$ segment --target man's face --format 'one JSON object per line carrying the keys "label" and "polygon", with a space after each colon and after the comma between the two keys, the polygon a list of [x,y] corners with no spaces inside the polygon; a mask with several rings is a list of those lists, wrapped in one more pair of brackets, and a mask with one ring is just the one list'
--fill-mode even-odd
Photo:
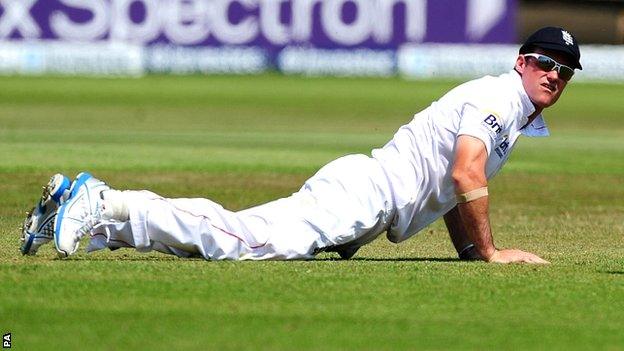
{"label": "man's face", "polygon": [[[516,70],[521,74],[523,86],[529,97],[536,107],[542,109],[552,106],[559,98],[568,83],[559,77],[559,73],[555,70],[550,71],[546,71],[537,66],[537,58],[531,57],[525,57],[521,55],[517,58],[516,65]],[[545,55],[553,59],[559,63],[572,67],[572,64],[566,56],[555,51],[549,51],[538,49],[534,53]]]}

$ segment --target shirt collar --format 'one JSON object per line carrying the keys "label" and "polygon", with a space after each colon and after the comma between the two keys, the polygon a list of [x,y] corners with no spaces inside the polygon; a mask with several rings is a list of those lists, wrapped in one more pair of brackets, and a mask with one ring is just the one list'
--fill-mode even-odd
{"label": "shirt collar", "polygon": [[522,108],[522,112],[521,123],[524,127],[520,131],[523,135],[531,137],[545,137],[551,135],[541,113],[529,124],[525,126],[524,125],[528,122],[528,116],[535,112],[535,107],[531,101],[523,86],[520,74],[513,69],[508,74],[510,75],[514,86],[519,95]]}
{"label": "shirt collar", "polygon": [[544,120],[542,115],[540,114],[528,125],[519,130],[524,135],[530,137],[546,137],[550,135],[550,133]]}

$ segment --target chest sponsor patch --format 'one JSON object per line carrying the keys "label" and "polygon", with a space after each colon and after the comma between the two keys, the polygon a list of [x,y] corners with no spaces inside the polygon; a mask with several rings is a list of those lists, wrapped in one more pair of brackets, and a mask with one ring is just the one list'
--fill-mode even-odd
{"label": "chest sponsor patch", "polygon": [[500,119],[496,116],[492,114],[490,114],[482,121],[482,125],[486,127],[492,136],[492,137],[496,138],[502,132],[504,128],[503,124],[499,122]]}

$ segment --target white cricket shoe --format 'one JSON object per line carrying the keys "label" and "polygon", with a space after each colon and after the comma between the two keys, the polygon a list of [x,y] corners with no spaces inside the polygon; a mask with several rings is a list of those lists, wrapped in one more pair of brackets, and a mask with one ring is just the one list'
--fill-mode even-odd
{"label": "white cricket shoe", "polygon": [[47,185],[43,187],[42,195],[35,207],[28,211],[26,218],[22,224],[21,245],[20,250],[23,255],[35,255],[41,245],[45,244],[53,239],[54,229],[54,221],[59,205],[69,197],[69,191],[71,183],[68,177],[61,174],[55,174],[50,179]]}
{"label": "white cricket shoe", "polygon": [[60,257],[66,257],[76,252],[78,248],[80,239],[91,231],[97,224],[101,222],[103,209],[101,192],[111,189],[104,182],[95,178],[90,174],[86,172],[79,173],[71,186],[69,198],[58,209],[56,216],[54,228],[54,235],[56,248]]}

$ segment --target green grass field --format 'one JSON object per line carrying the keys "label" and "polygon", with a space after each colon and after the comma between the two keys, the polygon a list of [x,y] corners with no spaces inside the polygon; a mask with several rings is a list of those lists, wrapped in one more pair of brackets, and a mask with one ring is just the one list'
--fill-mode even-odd
{"label": "green grass field", "polygon": [[208,197],[231,209],[240,209],[290,194],[327,161],[348,153],[366,153],[390,139],[396,129],[458,82],[412,82],[395,79],[314,79],[267,75],[251,77],[150,77],[139,79],[107,79],[0,77],[0,332],[11,332],[14,350],[87,349],[99,350],[150,349],[380,350],[469,349],[479,350],[574,349],[624,350],[624,117],[621,110],[624,85],[571,84],[559,103],[545,114],[553,136],[542,139],[523,138],[507,166],[491,184],[491,218],[497,246],[529,249],[553,263],[546,266],[510,265],[458,262],[440,221],[401,245],[391,244],[383,237],[362,249],[353,260],[342,261],[332,254],[323,254],[313,261],[277,262],[209,262],[122,250],[86,255],[83,251],[67,260],[58,260],[52,246],[43,247],[37,257],[21,257],[18,249],[19,227],[25,210],[39,197],[41,187],[55,171],[73,175],[86,169],[118,189],[149,189],[170,197]]}

